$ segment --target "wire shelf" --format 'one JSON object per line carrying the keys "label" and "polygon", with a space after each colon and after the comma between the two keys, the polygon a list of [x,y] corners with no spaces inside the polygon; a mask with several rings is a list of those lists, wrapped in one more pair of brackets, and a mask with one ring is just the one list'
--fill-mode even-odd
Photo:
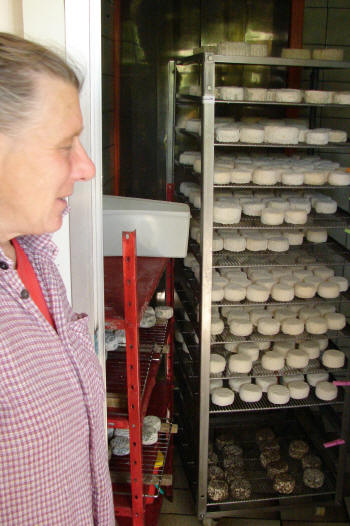
{"label": "wire shelf", "polygon": [[232,230],[241,229],[276,230],[298,230],[306,228],[324,229],[341,228],[346,228],[350,223],[350,215],[343,211],[337,210],[337,212],[329,216],[328,214],[323,215],[314,213],[313,211],[308,215],[306,223],[302,225],[289,224],[284,222],[280,225],[262,225],[260,218],[251,218],[243,216],[242,217],[240,222],[236,224],[231,224],[225,225],[214,222],[213,224],[213,228],[219,230],[228,229]]}
{"label": "wire shelf", "polygon": [[287,342],[289,341],[299,343],[304,341],[317,340],[323,337],[333,340],[337,338],[350,338],[350,328],[348,324],[342,331],[328,331],[322,335],[314,335],[310,334],[305,331],[301,334],[297,336],[293,336],[280,333],[274,336],[266,336],[262,335],[255,330],[250,336],[242,337],[235,336],[230,332],[228,327],[226,325],[222,335],[211,335],[211,343],[213,346],[228,343],[236,343],[251,342],[255,343],[264,342]]}
{"label": "wire shelf", "polygon": [[[230,183],[228,184],[220,184],[214,183],[213,186],[214,189],[242,190],[246,189],[249,190],[263,191],[268,189],[277,190],[296,190],[294,191],[302,190],[300,191],[309,190],[335,190],[343,188],[349,189],[349,185],[331,185],[327,183],[322,185],[309,185],[305,184],[299,185],[287,185],[279,183],[272,185],[260,185],[250,182],[251,183],[241,184]],[[197,179],[198,184],[201,180],[202,173],[193,171],[193,164],[188,164],[180,163],[178,159],[174,160],[176,167],[181,167],[189,171],[193,177]]]}
{"label": "wire shelf", "polygon": [[274,305],[279,306],[298,305],[310,305],[310,303],[320,304],[325,303],[330,303],[335,304],[340,303],[346,303],[350,302],[350,291],[342,293],[336,298],[331,299],[327,298],[322,298],[318,296],[308,299],[295,298],[289,302],[279,302],[274,300],[270,298],[265,302],[253,302],[246,299],[241,302],[231,302],[227,300],[224,300],[220,302],[212,302],[212,305],[221,306],[229,306],[236,307],[253,306]]}
{"label": "wire shelf", "polygon": [[338,395],[336,399],[331,401],[323,401],[316,397],[313,386],[311,387],[309,396],[302,400],[296,400],[292,399],[286,404],[281,404],[277,405],[270,403],[265,392],[263,394],[261,400],[255,403],[249,403],[243,402],[237,394],[232,405],[222,407],[215,405],[210,400],[209,413],[213,415],[218,414],[231,413],[247,411],[276,410],[280,409],[293,408],[307,407],[327,405],[343,404],[344,398],[342,388],[338,389]]}
{"label": "wire shelf", "polygon": [[[158,440],[156,444],[151,446],[142,445],[142,467],[144,490],[144,497],[158,498],[160,491],[160,487],[162,484],[166,462],[171,436],[171,428],[172,424],[168,421],[163,423],[161,430],[158,434]],[[130,484],[130,459],[129,455],[121,456],[112,455],[109,466],[110,468],[112,482],[116,483],[113,488],[114,495],[131,494],[130,487],[117,488],[119,484]],[[155,493],[149,491],[149,485],[156,488]],[[166,428],[168,431],[161,431]]]}
{"label": "wire shelf", "polygon": [[[233,147],[242,149],[249,148],[259,148],[290,149],[306,149],[329,150],[331,151],[336,150],[340,153],[349,151],[350,147],[350,142],[348,141],[345,143],[329,143],[326,145],[313,145],[299,142],[298,144],[280,144],[258,143],[248,143],[236,142],[232,143],[228,142],[214,142],[214,146],[219,147]],[[191,132],[183,128],[176,128],[176,132],[177,131],[185,135],[190,136],[198,141],[202,140],[201,139],[201,135],[197,133]]]}
{"label": "wire shelf", "polygon": [[[280,445],[280,450],[281,458],[286,460],[288,464],[288,472],[295,478],[296,482],[294,491],[289,495],[283,495],[274,491],[272,481],[267,478],[265,469],[262,466],[259,459],[260,452],[256,443],[252,441],[258,427],[247,422],[244,425],[243,436],[242,433],[242,425],[237,425],[233,427],[233,433],[237,434],[243,447],[244,468],[247,474],[247,478],[250,482],[252,487],[252,493],[249,499],[243,501],[229,500],[220,503],[208,502],[209,510],[218,505],[232,505],[276,499],[288,499],[302,497],[312,497],[322,495],[327,495],[335,493],[334,477],[332,473],[328,468],[324,461],[322,469],[325,476],[325,480],[323,486],[318,489],[311,489],[305,486],[302,479],[303,473],[300,460],[293,459],[288,453],[289,443],[293,440],[304,440],[309,444],[310,440],[306,433],[296,421],[284,421],[272,419],[272,423],[276,426],[277,432],[277,439]],[[311,447],[311,453],[318,455],[319,451]],[[264,425],[271,426],[270,419],[268,423],[264,422]],[[324,455],[328,454],[324,451]]]}
{"label": "wire shelf", "polygon": [[[350,259],[347,250],[343,249],[337,242],[329,242],[318,244],[311,243],[305,240],[301,246],[290,246],[287,253],[277,253],[269,251],[263,251],[253,252],[245,251],[240,253],[236,253],[225,250],[213,252],[212,268],[231,267],[285,267],[299,265],[304,265],[303,258],[310,257],[314,257],[313,265],[322,266],[326,264],[333,266],[343,266],[350,263]],[[200,247],[198,243],[191,239],[189,244],[189,248],[196,257],[198,262],[200,261]]]}
{"label": "wire shelf", "polygon": [[[115,394],[123,394],[126,398],[127,388],[126,359],[126,353],[122,351],[116,351],[111,358],[110,353],[106,363],[106,378],[107,392]],[[148,349],[146,350],[141,348],[139,356],[140,378],[140,396],[143,397],[152,364],[160,362],[161,356],[160,354]]]}

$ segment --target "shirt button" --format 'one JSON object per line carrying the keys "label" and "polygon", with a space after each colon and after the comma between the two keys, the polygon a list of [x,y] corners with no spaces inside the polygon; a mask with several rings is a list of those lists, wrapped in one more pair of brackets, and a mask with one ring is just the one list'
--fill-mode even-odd
{"label": "shirt button", "polygon": [[21,294],[20,292],[20,297],[23,299],[28,299],[30,295],[27,289],[22,289]]}
{"label": "shirt button", "polygon": [[8,264],[4,261],[0,261],[0,268],[3,270],[7,270],[9,268]]}

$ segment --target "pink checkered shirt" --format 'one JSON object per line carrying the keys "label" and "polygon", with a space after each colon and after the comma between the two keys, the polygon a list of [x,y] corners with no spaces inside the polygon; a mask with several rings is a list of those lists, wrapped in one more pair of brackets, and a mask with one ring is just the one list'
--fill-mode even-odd
{"label": "pink checkered shirt", "polygon": [[53,316],[57,332],[53,329],[27,294],[11,260],[0,251],[0,505],[0,526],[111,526],[115,524],[111,486],[108,466],[103,407],[105,392],[100,366],[90,339],[86,315],[74,313],[67,300],[64,285],[53,261],[56,249],[49,235],[17,238],[30,260],[36,273],[49,309]]}

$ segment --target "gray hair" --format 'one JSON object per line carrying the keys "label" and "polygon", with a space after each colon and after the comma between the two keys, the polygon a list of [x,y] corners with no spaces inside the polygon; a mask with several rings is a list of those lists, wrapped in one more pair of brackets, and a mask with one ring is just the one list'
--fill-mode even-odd
{"label": "gray hair", "polygon": [[56,53],[41,45],[11,34],[0,32],[0,131],[9,135],[18,129],[19,125],[29,118],[34,106],[36,82],[38,75],[45,74],[65,81],[80,90],[81,84],[77,72]]}

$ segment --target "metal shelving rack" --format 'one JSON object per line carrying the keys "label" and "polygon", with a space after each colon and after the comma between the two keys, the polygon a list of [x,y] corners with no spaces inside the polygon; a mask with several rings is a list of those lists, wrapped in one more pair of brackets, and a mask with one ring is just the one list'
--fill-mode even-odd
{"label": "metal shelving rack", "polygon": [[[195,482],[192,486],[199,518],[236,515],[250,504],[269,501],[271,507],[282,508],[284,499],[269,488],[264,495],[253,495],[249,502],[228,501],[215,503],[209,501],[207,495],[208,445],[210,432],[213,427],[227,423],[227,417],[242,430],[239,419],[253,413],[256,417],[267,414],[269,419],[279,414],[288,415],[292,412],[303,423],[302,428],[308,430],[308,437],[317,448],[332,473],[323,490],[312,491],[312,497],[331,495],[336,504],[342,501],[346,444],[340,445],[337,460],[333,449],[330,453],[332,461],[307,423],[312,416],[304,414],[311,407],[319,407],[324,404],[311,392],[307,400],[293,401],[278,410],[267,401],[266,394],[258,404],[246,404],[236,399],[232,407],[222,408],[213,405],[210,399],[210,384],[209,361],[211,349],[222,350],[222,343],[235,341],[272,341],[292,339],[296,341],[312,339],[311,335],[304,333],[296,338],[283,335],[264,337],[255,333],[247,338],[234,338],[227,329],[219,338],[210,335],[212,305],[230,305],[230,302],[211,303],[212,268],[294,265],[300,256],[315,254],[319,263],[343,267],[349,264],[349,253],[335,242],[327,243],[327,252],[307,243],[290,251],[294,258],[286,263],[283,254],[274,254],[270,252],[233,254],[225,252],[212,252],[212,230],[237,229],[258,229],[267,228],[254,219],[243,218],[239,225],[223,225],[213,223],[213,194],[215,188],[244,189],[279,189],[281,185],[259,187],[253,184],[239,185],[214,185],[214,152],[217,147],[227,150],[237,148],[285,149],[294,150],[350,151],[350,143],[316,147],[304,144],[290,146],[265,144],[217,143],[214,135],[215,105],[226,104],[277,107],[311,107],[310,120],[314,122],[316,108],[324,106],[313,104],[253,103],[215,100],[215,73],[217,64],[238,65],[248,65],[307,68],[311,70],[311,89],[316,89],[320,69],[350,69],[350,62],[340,62],[285,59],[281,58],[233,57],[221,56],[210,53],[202,53],[168,63],[169,83],[167,173],[167,182],[173,182],[175,171],[179,171],[179,164],[175,156],[175,147],[178,136],[184,134],[195,139],[195,143],[201,147],[201,174],[192,173],[193,180],[201,185],[201,210],[191,210],[200,217],[201,244],[192,243],[191,250],[200,263],[200,283],[196,282],[193,274],[183,268],[179,271],[175,287],[183,307],[177,310],[176,322],[187,346],[187,352],[178,346],[176,367],[180,388],[177,395],[183,408],[198,415],[197,428],[190,414],[179,415],[182,427],[188,431],[184,434],[182,451],[186,469]],[[201,105],[201,136],[186,131],[176,126],[176,110],[178,105]],[[177,94],[178,77],[185,66],[198,66],[201,78],[201,97]],[[308,225],[314,228],[341,229],[346,231],[350,223],[350,214],[340,211],[327,220],[313,214],[308,217]],[[350,427],[350,391],[344,388],[336,401],[337,407],[343,407],[342,420],[331,417],[337,421],[339,437],[346,442]],[[326,334],[334,343],[350,337],[348,325],[343,331],[330,331]],[[287,499],[290,503],[310,495],[310,491],[303,490],[299,490]],[[342,372],[345,378],[350,378],[350,354],[347,354],[347,369]],[[322,188],[306,186],[290,187],[294,190],[312,189]],[[282,224],[277,227],[266,227],[281,230],[294,226]],[[199,322],[196,317],[194,305],[199,302]],[[334,406],[333,402],[325,404],[325,411]],[[181,167],[188,179],[189,168]],[[250,302],[235,305],[242,308]],[[252,376],[262,374],[255,369]],[[321,189],[331,189],[326,185]],[[333,468],[338,461],[338,469]],[[347,294],[342,300],[349,299]]]}
{"label": "metal shelving rack", "polygon": [[[125,329],[126,347],[111,353],[106,362],[107,400],[107,424],[109,428],[129,428],[130,440],[130,455],[120,457],[112,456],[110,467],[114,498],[115,513],[120,526],[144,526],[156,524],[162,500],[161,496],[164,492],[171,496],[172,488],[172,479],[173,435],[176,431],[176,425],[172,424],[173,414],[173,318],[167,322],[160,320],[150,329],[138,329],[144,311],[156,290],[162,275],[166,273],[165,299],[167,305],[173,306],[173,260],[164,258],[154,258],[136,257],[136,231],[123,233],[123,257],[105,257],[105,311],[106,327],[112,329]],[[162,422],[157,443],[152,446],[142,446],[142,422],[146,414],[158,415]],[[158,380],[157,375],[164,356],[165,372],[163,380]]]}

